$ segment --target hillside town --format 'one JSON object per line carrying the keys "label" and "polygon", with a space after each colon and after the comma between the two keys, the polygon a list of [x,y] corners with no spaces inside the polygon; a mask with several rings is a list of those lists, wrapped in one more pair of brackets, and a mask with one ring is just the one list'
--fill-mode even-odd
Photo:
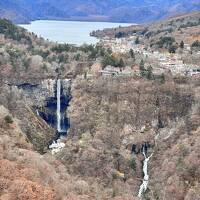
{"label": "hillside town", "polygon": [[[105,48],[111,49],[113,53],[118,54],[126,54],[130,52],[131,49],[135,52],[133,53],[139,54],[141,58],[150,59],[152,63],[151,67],[152,66],[154,74],[160,74],[168,72],[172,73],[174,75],[180,75],[196,77],[196,76],[200,76],[200,62],[199,65],[195,64],[189,64],[184,62],[183,56],[189,54],[190,54],[191,48],[189,44],[184,44],[184,48],[182,52],[180,53],[171,53],[164,51],[152,50],[151,48],[147,48],[145,45],[141,44],[135,44],[136,36],[130,36],[132,37],[124,38],[110,38],[106,37],[100,40],[101,45]],[[139,72],[139,68],[136,64],[135,68],[126,66],[123,70],[116,69],[109,67],[108,67],[104,70],[100,72],[104,74],[105,75],[112,74],[112,72],[115,74],[120,74],[129,75],[134,74]],[[200,57],[200,49],[196,54],[196,55]]]}

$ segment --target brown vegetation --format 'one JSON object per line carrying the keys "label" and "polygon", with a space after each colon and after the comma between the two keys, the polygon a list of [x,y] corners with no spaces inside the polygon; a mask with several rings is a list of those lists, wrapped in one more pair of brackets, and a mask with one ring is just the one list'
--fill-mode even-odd
{"label": "brown vegetation", "polygon": [[[0,56],[0,65],[1,69],[0,76],[0,156],[0,200],[24,200],[28,199],[51,200],[92,200],[96,199],[105,200],[136,200],[140,183],[142,179],[142,162],[144,158],[141,153],[141,148],[144,143],[148,144],[148,154],[154,153],[149,162],[149,169],[150,181],[144,199],[160,199],[195,200],[200,198],[199,187],[199,171],[200,97],[200,84],[198,78],[194,78],[165,76],[165,81],[153,80],[148,80],[141,77],[113,77],[79,76],[89,71],[90,66],[95,62],[95,58],[101,58],[109,53],[103,49],[92,46],[83,46],[79,48],[67,45],[58,45],[47,42],[25,32],[21,39],[20,34],[3,37]],[[47,148],[55,133],[46,123],[33,112],[32,108],[24,94],[15,84],[24,83],[36,83],[48,77],[56,77],[62,73],[66,76],[70,73],[73,80],[71,91],[72,98],[69,109],[70,126],[65,148],[53,157]],[[95,74],[101,67],[93,65],[91,72]],[[133,145],[139,153],[131,152]],[[71,68],[67,68],[70,62]],[[28,43],[32,40],[32,45]]]}

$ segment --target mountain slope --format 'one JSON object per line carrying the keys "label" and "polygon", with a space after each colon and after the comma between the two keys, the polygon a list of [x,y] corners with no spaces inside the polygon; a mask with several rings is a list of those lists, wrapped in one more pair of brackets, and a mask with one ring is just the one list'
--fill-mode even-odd
{"label": "mountain slope", "polygon": [[[146,191],[141,199],[155,199],[194,200],[200,199],[200,143],[200,82],[198,77],[184,77],[178,76],[174,77],[168,73],[164,76],[163,80],[148,80],[139,76],[99,76],[96,72],[102,69],[95,64],[104,57],[113,58],[115,66],[118,61],[112,57],[109,52],[99,47],[85,46],[77,47],[45,41],[6,20],[0,20],[0,142],[0,200],[92,200],[96,199],[105,200],[138,200],[138,191],[143,179],[142,167],[144,159],[143,152],[148,156],[153,154],[148,164],[149,183]],[[55,105],[54,96],[57,90],[56,84],[50,84],[60,78],[63,84],[70,74],[71,83],[70,94],[72,98],[66,111],[69,117],[70,125],[64,148],[56,154],[52,155],[47,147],[56,134],[46,123],[40,115],[40,110],[46,112],[47,100],[51,101],[50,106]],[[123,60],[129,60],[130,66],[134,64],[133,58],[129,55],[122,55]],[[136,54],[136,61],[140,60]],[[190,53],[185,56],[191,57]]]}
{"label": "mountain slope", "polygon": [[55,1],[55,0],[13,0],[1,0],[0,5],[0,17],[5,17],[15,22],[26,22],[31,20],[40,19],[62,19],[75,20],[104,21],[134,22],[147,22],[156,20],[174,14],[196,10],[200,10],[200,4],[199,0],[191,0],[189,4],[187,0],[168,0],[167,1],[161,0],[145,0],[141,1],[137,0],[134,1],[130,0],[124,0],[126,1],[118,0],[117,1],[111,0],[104,0],[100,1],[94,0],[76,0],[72,1],[62,0]]}

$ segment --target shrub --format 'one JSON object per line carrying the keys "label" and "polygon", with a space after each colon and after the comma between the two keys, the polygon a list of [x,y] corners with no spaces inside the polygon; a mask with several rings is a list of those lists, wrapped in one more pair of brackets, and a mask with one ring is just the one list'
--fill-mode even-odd
{"label": "shrub", "polygon": [[144,62],[143,58],[140,62],[139,66],[140,70],[140,74],[143,78],[146,74],[146,70],[144,66],[145,65]]}
{"label": "shrub", "polygon": [[152,71],[153,69],[150,65],[147,69],[146,77],[148,80],[152,80],[153,78],[153,72]]}
{"label": "shrub", "polygon": [[42,71],[44,72],[48,72],[48,69],[47,64],[44,63],[42,66]]}
{"label": "shrub", "polygon": [[74,57],[75,60],[78,61],[80,60],[81,56],[80,52],[79,54],[78,52]]}
{"label": "shrub", "polygon": [[59,44],[55,46],[50,49],[54,52],[60,53],[65,52],[71,51],[70,50],[71,48],[69,44]]}
{"label": "shrub", "polygon": [[180,46],[181,49],[184,49],[184,43],[185,42],[181,41]]}
{"label": "shrub", "polygon": [[24,67],[26,72],[27,72],[29,67],[30,67],[30,59],[28,58],[29,59],[24,59],[22,60],[23,64]]}
{"label": "shrub", "polygon": [[172,45],[171,45],[168,50],[170,54],[171,53],[176,53],[177,47],[178,46]]}
{"label": "shrub", "polygon": [[139,44],[140,43],[139,38],[138,36],[135,41],[135,44]]}
{"label": "shrub", "polygon": [[135,172],[136,168],[136,162],[134,158],[132,157],[129,164],[132,170],[133,169]]}
{"label": "shrub", "polygon": [[165,37],[161,37],[159,41],[158,40],[157,44],[159,47],[160,48],[164,48],[162,47],[166,48],[170,48],[168,47],[172,46],[173,43],[175,43],[175,38],[171,37],[167,37],[169,36]]}
{"label": "shrub", "polygon": [[123,60],[121,61],[121,64],[120,61],[112,55],[107,54],[103,57],[102,64],[103,68],[104,68],[109,65],[116,67],[117,67],[121,66],[119,65],[124,63],[122,63]]}
{"label": "shrub", "polygon": [[118,67],[122,68],[126,65],[125,64],[122,58],[120,58],[118,65]]}
{"label": "shrub", "polygon": [[133,50],[134,49],[130,49],[129,53],[134,62],[135,62],[135,54]]}
{"label": "shrub", "polygon": [[92,45],[88,45],[84,44],[79,48],[81,52],[82,51],[85,53],[91,52],[95,50],[95,46],[91,44]]}
{"label": "shrub", "polygon": [[145,69],[144,64],[145,66],[143,58],[140,62],[139,66],[140,70],[140,71],[144,71]]}
{"label": "shrub", "polygon": [[12,124],[13,122],[13,120],[11,116],[8,115],[4,117],[5,122],[9,124]]}
{"label": "shrub", "polygon": [[160,77],[160,83],[163,84],[165,83],[165,75],[162,73]]}
{"label": "shrub", "polygon": [[193,49],[197,49],[200,50],[200,41],[197,40],[193,42],[191,46]]}
{"label": "shrub", "polygon": [[127,36],[128,35],[124,32],[119,32],[115,34],[115,38],[122,38]]}

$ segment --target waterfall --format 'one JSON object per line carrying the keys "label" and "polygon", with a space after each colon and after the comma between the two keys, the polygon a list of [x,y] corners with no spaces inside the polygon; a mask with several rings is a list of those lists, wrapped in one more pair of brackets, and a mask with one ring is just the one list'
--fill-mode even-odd
{"label": "waterfall", "polygon": [[36,112],[37,116],[40,116],[38,109],[36,109]]}
{"label": "waterfall", "polygon": [[60,101],[61,95],[61,82],[59,78],[57,81],[57,131],[60,132],[61,132],[61,99]]}
{"label": "waterfall", "polygon": [[143,194],[147,189],[149,179],[148,170],[148,162],[151,157],[153,154],[151,154],[148,158],[146,155],[145,151],[145,147],[143,147],[143,153],[145,160],[143,162],[143,170],[144,176],[142,184],[140,185],[139,194],[138,192],[138,196],[140,199]]}
{"label": "waterfall", "polygon": [[[63,130],[61,124],[65,123],[64,122],[64,116],[61,112],[61,81],[59,78],[57,81],[56,93],[57,103],[57,108],[56,112],[57,118],[57,129],[58,133],[64,132],[64,128]],[[49,149],[51,149],[51,151],[52,155],[53,155],[60,152],[65,146],[65,144],[66,143],[62,142],[60,135],[59,137],[60,138],[55,141],[50,145],[49,144]]]}

